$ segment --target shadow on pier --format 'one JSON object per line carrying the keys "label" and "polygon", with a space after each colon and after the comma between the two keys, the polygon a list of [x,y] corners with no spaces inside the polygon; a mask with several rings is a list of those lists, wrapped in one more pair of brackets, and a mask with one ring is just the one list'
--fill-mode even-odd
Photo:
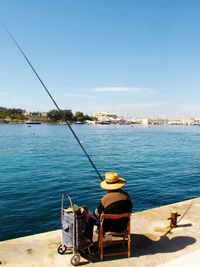
{"label": "shadow on pier", "polygon": [[181,250],[190,245],[194,244],[196,241],[196,239],[192,237],[188,236],[180,236],[172,237],[171,239],[167,236],[165,235],[161,236],[159,240],[152,240],[148,237],[144,235],[138,234],[132,234],[131,237],[131,241],[132,245],[131,250],[131,256],[134,257],[138,257],[144,255],[150,255],[160,253],[168,253],[175,252]]}
{"label": "shadow on pier", "polygon": [[[165,235],[161,236],[159,240],[153,240],[146,236],[141,234],[131,234],[131,257],[135,257],[135,258],[146,255],[153,255],[159,253],[159,254],[166,253],[170,253],[182,250],[188,246],[194,244],[196,241],[196,239],[192,237],[188,236],[180,236],[172,237],[171,239],[167,236]],[[123,251],[127,250],[127,247],[123,245],[118,245],[116,246],[106,247],[104,251],[108,250],[117,252],[119,250],[123,250]],[[96,251],[94,256],[92,257],[83,257],[88,260],[88,264],[90,262],[94,262],[92,263],[98,262],[100,261],[98,252]],[[126,255],[124,256],[112,257],[114,256],[105,257],[104,261],[110,261],[116,259],[124,259],[128,257]],[[87,264],[85,261],[83,265]]]}

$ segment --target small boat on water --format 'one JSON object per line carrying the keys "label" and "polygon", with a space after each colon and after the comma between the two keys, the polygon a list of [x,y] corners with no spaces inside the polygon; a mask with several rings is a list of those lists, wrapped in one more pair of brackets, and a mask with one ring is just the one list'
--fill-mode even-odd
{"label": "small boat on water", "polygon": [[27,124],[29,125],[34,124],[41,124],[41,122],[37,121],[27,120],[26,123]]}
{"label": "small boat on water", "polygon": [[101,121],[96,124],[107,125],[111,124],[110,121]]}
{"label": "small boat on water", "polygon": [[76,121],[75,124],[80,125],[85,124],[85,122],[81,121]]}

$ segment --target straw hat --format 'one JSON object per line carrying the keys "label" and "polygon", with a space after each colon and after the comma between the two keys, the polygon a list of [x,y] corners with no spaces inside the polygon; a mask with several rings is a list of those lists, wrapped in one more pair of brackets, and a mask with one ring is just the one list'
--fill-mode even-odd
{"label": "straw hat", "polygon": [[113,172],[107,172],[105,175],[105,180],[101,182],[100,186],[102,186],[100,187],[106,190],[115,190],[119,189],[124,186],[126,182],[125,179],[119,177],[118,174],[119,173]]}

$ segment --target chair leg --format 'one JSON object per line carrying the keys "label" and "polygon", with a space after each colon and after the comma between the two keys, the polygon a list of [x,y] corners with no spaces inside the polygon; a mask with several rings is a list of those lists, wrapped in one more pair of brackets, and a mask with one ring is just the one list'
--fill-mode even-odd
{"label": "chair leg", "polygon": [[130,236],[128,236],[128,257],[130,257],[130,253],[131,243]]}
{"label": "chair leg", "polygon": [[100,260],[103,261],[103,236],[100,236]]}
{"label": "chair leg", "polygon": [[100,256],[100,260],[103,261],[103,244],[101,244]]}
{"label": "chair leg", "polygon": [[103,234],[102,227],[99,232],[98,240],[99,248],[100,260],[103,261]]}

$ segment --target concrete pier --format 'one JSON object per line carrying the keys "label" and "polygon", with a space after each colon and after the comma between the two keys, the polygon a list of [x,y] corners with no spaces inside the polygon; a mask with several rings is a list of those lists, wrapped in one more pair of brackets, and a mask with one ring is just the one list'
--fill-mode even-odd
{"label": "concrete pier", "polygon": [[[136,267],[141,266],[151,267],[155,266],[166,267],[195,267],[200,266],[200,198],[189,200],[145,211],[132,214],[131,223],[131,258],[123,257],[118,258],[110,257],[106,258],[102,263],[99,260],[98,254],[89,260],[82,258],[80,265],[109,266],[121,267],[126,266],[132,266]],[[59,255],[56,250],[60,244],[60,230],[50,232],[24,237],[0,242],[0,266],[7,267],[62,267],[71,266],[70,261],[72,254]],[[170,228],[170,222],[169,218],[172,210],[177,211],[180,215],[177,220],[177,228]]]}

